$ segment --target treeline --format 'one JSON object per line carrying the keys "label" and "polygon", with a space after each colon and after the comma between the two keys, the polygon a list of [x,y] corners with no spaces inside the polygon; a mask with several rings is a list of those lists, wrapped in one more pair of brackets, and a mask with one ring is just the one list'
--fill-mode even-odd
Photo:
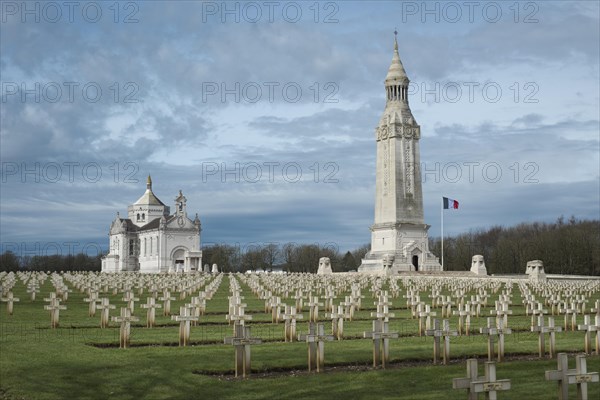
{"label": "treeline", "polygon": [[[444,266],[446,270],[469,270],[472,255],[483,254],[489,274],[505,274],[524,273],[527,261],[539,259],[543,261],[546,273],[557,274],[600,275],[600,220],[578,220],[572,217],[567,221],[561,216],[555,223],[525,223],[512,227],[497,226],[444,239]],[[430,243],[430,249],[435,255],[440,255],[441,239],[432,239]]]}
{"label": "treeline", "polygon": [[281,270],[288,272],[317,272],[320,257],[329,257],[334,272],[342,272],[356,270],[360,264],[361,260],[369,249],[368,245],[363,246],[351,252],[349,251],[342,255],[335,246],[328,245],[287,243],[283,244],[268,243],[263,245],[258,244],[242,249],[238,246],[233,246],[225,244],[217,244],[203,248],[203,263],[211,265],[216,263],[222,272],[266,271]]}
{"label": "treeline", "polygon": [[[444,239],[444,269],[454,271],[465,271],[470,269],[472,255],[483,254],[488,274],[524,274],[527,261],[538,259],[544,261],[546,273],[559,274],[600,275],[600,220],[578,220],[572,217],[567,221],[561,216],[555,223],[525,223],[512,227],[495,226]],[[342,253],[333,245],[283,243],[252,244],[245,248],[224,244],[214,244],[203,248],[203,264],[217,264],[221,272],[265,271],[280,270],[291,272],[317,272],[320,257],[329,257],[334,272],[356,271],[370,247],[368,243],[352,251]],[[8,250],[0,255],[0,271],[34,270],[45,271],[101,271],[101,255],[93,257],[84,254],[36,256],[19,257]],[[441,256],[441,243],[439,238],[430,239],[430,250],[437,256]]]}
{"label": "treeline", "polygon": [[62,255],[30,256],[26,256],[20,257],[10,251],[6,251],[0,255],[0,271],[48,271],[52,272],[67,271],[101,271],[101,259],[102,255],[94,256],[89,256],[82,253],[78,254]]}

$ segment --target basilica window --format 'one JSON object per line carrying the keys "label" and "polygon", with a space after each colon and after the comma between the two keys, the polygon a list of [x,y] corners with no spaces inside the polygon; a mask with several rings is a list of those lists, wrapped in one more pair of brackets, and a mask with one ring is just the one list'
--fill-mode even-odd
{"label": "basilica window", "polygon": [[138,212],[137,217],[137,221],[140,221],[140,215]]}

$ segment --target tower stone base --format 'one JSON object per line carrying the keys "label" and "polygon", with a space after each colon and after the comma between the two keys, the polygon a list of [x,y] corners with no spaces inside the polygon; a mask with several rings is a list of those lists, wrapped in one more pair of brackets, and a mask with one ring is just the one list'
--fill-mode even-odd
{"label": "tower stone base", "polygon": [[425,272],[438,272],[443,270],[438,258],[429,251],[427,231],[430,225],[422,224],[396,223],[398,224],[378,224],[371,227],[372,234],[371,251],[367,253],[360,266],[358,272],[387,275],[402,272],[420,271]]}
{"label": "tower stone base", "polygon": [[[371,251],[366,255],[357,271],[359,272],[386,275],[396,274],[400,272],[412,272],[418,271],[429,272],[441,272],[442,268],[438,258],[429,252],[426,254],[427,260],[421,264],[415,267],[409,259],[397,253],[375,253]],[[383,258],[393,256],[394,261],[388,268]]]}

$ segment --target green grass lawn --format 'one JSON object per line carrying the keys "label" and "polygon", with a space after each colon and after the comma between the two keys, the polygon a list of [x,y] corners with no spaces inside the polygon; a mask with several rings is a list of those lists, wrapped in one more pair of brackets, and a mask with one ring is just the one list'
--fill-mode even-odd
{"label": "green grass lawn", "polygon": [[[392,299],[395,318],[390,321],[390,330],[398,331],[402,337],[391,341],[390,352],[392,364],[387,370],[371,369],[372,341],[360,338],[363,332],[372,330],[370,312],[375,309],[369,292],[363,288],[363,308],[357,313],[354,321],[345,321],[344,331],[347,340],[327,342],[325,346],[326,371],[320,374],[307,372],[307,348],[305,343],[283,343],[283,323],[272,325],[270,314],[264,314],[264,302],[256,297],[245,284],[241,284],[248,311],[252,316],[252,335],[266,342],[252,347],[252,379],[232,379],[234,351],[232,347],[220,343],[233,332],[226,320],[229,280],[225,277],[213,299],[207,302],[207,313],[191,331],[191,347],[178,347],[178,323],[157,309],[157,328],[145,328],[146,311],[138,306],[146,301],[147,293],[140,295],[134,313],[141,320],[132,326],[131,349],[118,349],[119,329],[115,322],[107,329],[99,329],[100,313],[93,317],[88,317],[88,304],[83,301],[86,296],[75,289],[64,304],[69,308],[61,312],[59,329],[50,329],[50,319],[43,300],[53,288],[50,281],[45,282],[35,302],[30,301],[24,285],[18,279],[13,291],[20,300],[14,307],[14,316],[7,315],[5,305],[0,304],[0,399],[220,399],[224,398],[247,399],[372,399],[433,399],[466,398],[466,391],[452,390],[452,378],[466,376],[465,359],[479,357],[481,376],[487,349],[485,337],[477,334],[451,338],[451,364],[446,366],[431,364],[433,338],[417,336],[418,321],[411,318],[402,298]],[[502,399],[557,399],[556,383],[544,381],[544,371],[556,368],[556,360],[537,358],[538,337],[528,331],[530,321],[520,304],[520,291],[516,286],[513,290],[513,314],[508,321],[515,332],[506,338],[506,361],[497,365],[497,379],[511,379],[513,389],[498,396]],[[570,353],[570,367],[574,368],[574,354],[583,351],[583,332],[564,332],[557,334],[557,350]],[[495,300],[492,296],[482,316],[472,320],[473,333],[485,324]],[[588,371],[600,371],[600,356],[587,356]],[[120,294],[108,296],[117,309],[110,312],[112,316],[118,315],[118,310],[124,303]],[[589,384],[589,399],[600,399],[600,384]],[[177,293],[170,309],[177,315],[180,306],[190,299],[180,300]],[[306,331],[306,322],[298,322],[298,332]],[[332,324],[320,314],[328,332]],[[452,317],[451,326],[456,328],[457,318]],[[562,317],[556,317],[557,325],[562,325]],[[574,398],[577,389],[573,386],[570,390]],[[290,305],[293,299],[281,299]],[[424,291],[420,298],[429,300]]]}

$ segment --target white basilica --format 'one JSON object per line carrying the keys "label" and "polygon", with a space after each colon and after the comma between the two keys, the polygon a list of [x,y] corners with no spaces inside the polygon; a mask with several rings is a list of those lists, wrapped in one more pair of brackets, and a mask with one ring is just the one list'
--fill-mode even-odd
{"label": "white basilica", "polygon": [[157,198],[152,189],[152,179],[148,176],[146,191],[136,202],[128,207],[128,218],[121,218],[118,213],[111,225],[109,233],[109,252],[102,260],[102,272],[138,271],[146,273],[201,271],[202,252],[200,248],[200,241],[201,225],[197,213],[194,220],[188,218],[186,208],[186,198],[180,190],[175,200],[175,212],[170,215],[170,208]]}

